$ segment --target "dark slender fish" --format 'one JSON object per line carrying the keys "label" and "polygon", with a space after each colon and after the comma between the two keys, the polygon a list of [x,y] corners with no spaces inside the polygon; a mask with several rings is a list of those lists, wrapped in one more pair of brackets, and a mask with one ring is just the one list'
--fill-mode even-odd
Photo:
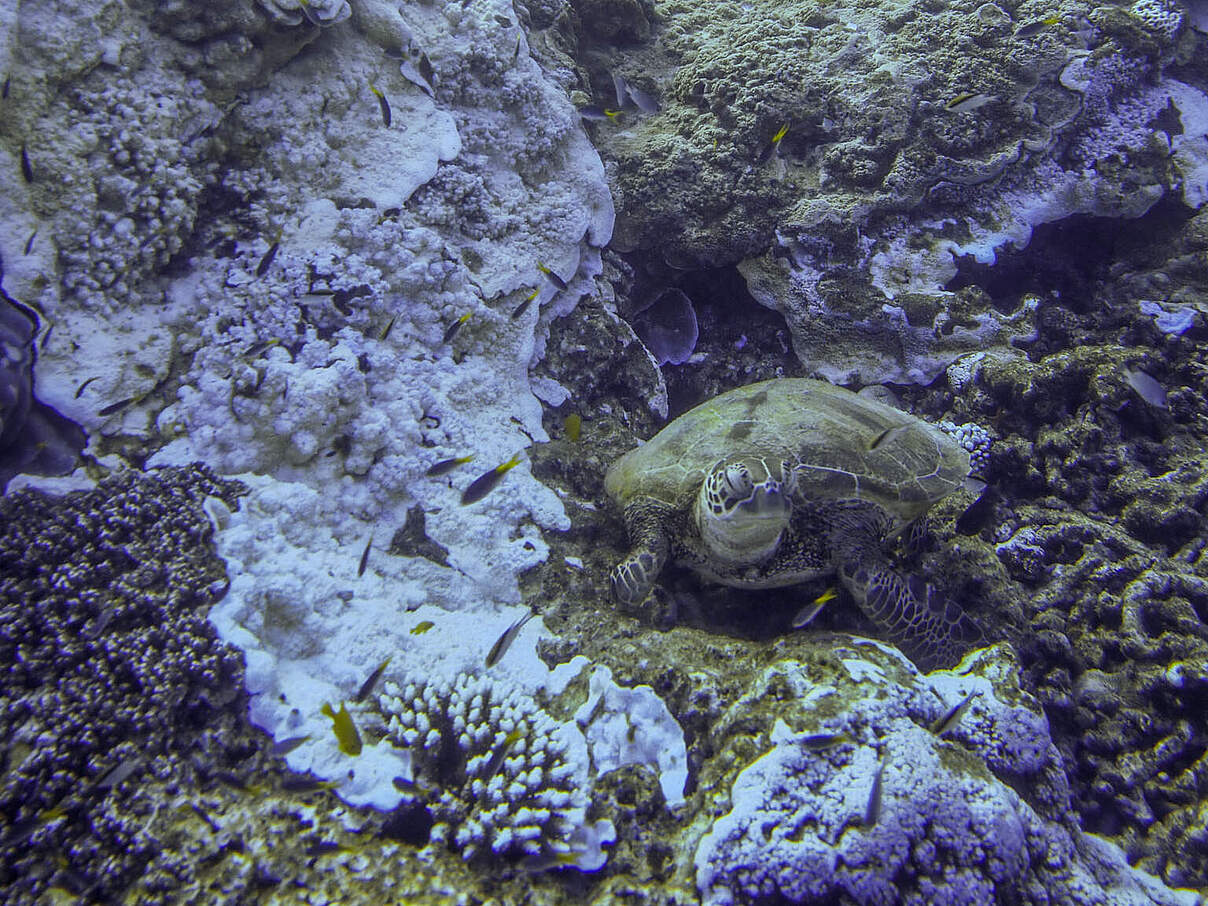
{"label": "dark slender fish", "polygon": [[6,76],[6,77],[3,83],[2,89],[0,89],[0,98],[7,99],[9,96],[11,84],[11,76]]}
{"label": "dark slender fish", "polygon": [[127,779],[141,766],[145,759],[144,755],[137,755],[116,766],[100,779],[95,785],[96,790],[108,790],[117,786]]}
{"label": "dark slender fish", "polygon": [[273,755],[283,756],[293,751],[311,738],[309,735],[302,735],[281,740],[275,743],[272,748]]}
{"label": "dark slender fish", "polygon": [[970,705],[974,698],[981,694],[976,690],[966,695],[961,701],[931,726],[931,732],[938,736],[942,736],[956,725]]}
{"label": "dark slender fish", "polygon": [[490,493],[508,471],[522,461],[520,454],[516,454],[513,458],[481,475],[472,482],[464,491],[461,498],[461,505],[471,504],[480,500]]}
{"label": "dark slender fish", "polygon": [[96,413],[101,417],[107,417],[117,413],[135,402],[135,397],[129,397],[104,407]]}
{"label": "dark slender fish", "polygon": [[24,254],[27,255],[30,253],[34,240],[37,235],[38,231],[36,228],[31,234],[28,239],[25,245],[24,250]]}
{"label": "dark slender fish", "polygon": [[429,477],[436,477],[447,474],[460,465],[470,462],[474,456],[466,456],[441,460],[430,467],[425,471],[425,475]]}
{"label": "dark slender fish", "polygon": [[356,576],[362,577],[367,567],[370,552],[374,534],[372,531],[360,559]]}
{"label": "dark slender fish", "polygon": [[390,106],[384,93],[371,83],[369,86],[372,93],[376,96],[378,100],[382,118],[385,126],[390,127],[392,120],[392,114]]}
{"label": "dark slender fish", "polygon": [[34,182],[34,176],[30,160],[28,155],[26,146],[23,143],[20,150],[20,157],[21,169],[24,180],[28,183]]}
{"label": "dark slender fish", "polygon": [[361,702],[370,694],[378,682],[384,671],[391,661],[393,657],[387,657],[373,670],[369,676],[362,684],[353,698],[353,702]]}
{"label": "dark slender fish", "polygon": [[536,614],[530,611],[508,627],[494,644],[488,653],[485,660],[485,667],[490,668],[500,661],[525,625]]}
{"label": "dark slender fish", "polygon": [[442,338],[442,343],[447,344],[451,343],[458,333],[463,325],[470,319],[471,313],[467,312],[458,318],[445,332]]}
{"label": "dark slender fish", "polygon": [[511,319],[518,319],[528,309],[531,304],[540,294],[540,286],[533,290],[515,310],[511,314]]}
{"label": "dark slender fish", "polygon": [[99,375],[88,379],[81,383],[74,394],[74,399],[79,399],[86,387],[93,382],[99,379]]}
{"label": "dark slender fish", "polygon": [[260,261],[255,272],[257,277],[263,277],[270,267],[278,252],[280,242],[278,240],[273,242],[265,254]]}
{"label": "dark slender fish", "polygon": [[889,428],[879,434],[869,445],[869,452],[874,451],[883,445],[892,442],[909,430],[912,423],[907,423]]}
{"label": "dark slender fish", "polygon": [[302,793],[320,790],[329,790],[338,787],[339,783],[335,781],[324,781],[316,777],[304,775],[292,775],[282,780],[282,789],[289,792],[297,792]]}
{"label": "dark slender fish", "polygon": [[852,741],[850,736],[844,732],[834,733],[823,732],[806,736],[802,740],[803,747],[812,751],[821,751],[839,745],[848,743]]}
{"label": "dark slender fish", "polygon": [[565,290],[567,287],[567,282],[556,273],[539,262],[537,265],[538,270],[552,283],[560,290]]}
{"label": "dark slender fish", "polygon": [[863,824],[867,827],[873,827],[879,819],[882,810],[884,760],[879,765],[875,774],[864,816]]}
{"label": "dark slender fish", "polygon": [[396,321],[397,315],[391,317],[389,321],[378,337],[379,341],[385,341],[389,336]]}

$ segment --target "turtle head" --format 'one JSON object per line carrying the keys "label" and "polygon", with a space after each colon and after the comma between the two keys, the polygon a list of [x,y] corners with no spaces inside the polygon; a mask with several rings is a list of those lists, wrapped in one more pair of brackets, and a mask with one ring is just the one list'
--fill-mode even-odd
{"label": "turtle head", "polygon": [[694,508],[694,517],[701,539],[712,556],[725,563],[735,566],[759,564],[774,553],[791,515],[791,485],[782,478],[788,472],[778,462],[771,466],[760,460],[720,461],[708,474],[702,484]]}

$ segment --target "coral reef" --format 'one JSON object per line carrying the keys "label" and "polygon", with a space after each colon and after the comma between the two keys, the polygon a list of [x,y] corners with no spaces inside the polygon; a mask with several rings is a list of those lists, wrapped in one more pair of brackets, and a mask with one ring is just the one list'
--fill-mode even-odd
{"label": "coral reef", "polygon": [[[1016,667],[1003,646],[970,656],[956,673],[940,671],[924,679],[903,677],[891,656],[839,646],[830,664],[777,661],[726,711],[712,737],[721,750],[714,765],[734,765],[738,773],[708,778],[730,810],[712,822],[696,849],[697,880],[705,904],[731,904],[774,898],[789,902],[917,903],[1048,902],[1055,890],[1070,903],[1175,904],[1181,900],[1157,882],[1131,869],[1117,848],[1081,835],[1068,809],[1068,792],[1060,758],[1036,703],[1018,691]],[[945,717],[968,699],[968,709],[952,720]],[[753,745],[763,750],[754,760],[747,754]]]}
{"label": "coral reef", "polygon": [[637,48],[621,47],[583,30],[577,46],[566,46],[596,98],[608,98],[614,72],[653,85],[663,109],[652,116],[627,113],[623,128],[607,122],[592,126],[618,197],[617,245],[637,259],[654,257],[680,269],[738,265],[757,301],[784,314],[805,372],[844,382],[930,382],[961,354],[1023,341],[1035,332],[1034,307],[1022,300],[992,305],[984,294],[947,290],[963,259],[992,264],[998,251],[1026,245],[1036,226],[1080,214],[1126,219],[1140,215],[1166,194],[1202,204],[1205,154],[1202,93],[1167,74],[1180,46],[1182,11],[1174,4],[1141,1],[1129,9],[1068,2],[1057,11],[959,1],[940,10],[903,9],[897,4],[751,3],[720,16],[712,3],[681,0],[658,5],[657,25]]}
{"label": "coral reef", "polygon": [[0,656],[6,678],[0,692],[4,747],[0,810],[4,817],[0,881],[12,903],[32,903],[52,885],[110,902],[135,878],[172,857],[144,827],[146,813],[157,806],[141,790],[149,782],[179,785],[197,781],[199,761],[220,764],[230,757],[231,727],[239,725],[245,704],[239,652],[218,640],[205,611],[226,587],[225,569],[210,546],[211,527],[200,507],[205,495],[218,495],[233,503],[241,488],[202,469],[117,474],[93,489],[54,498],[30,490],[0,496]]}
{"label": "coral reef", "polygon": [[[283,901],[724,902],[759,898],[945,901],[998,886],[1020,901],[1192,902],[1160,885],[1208,885],[1205,788],[1208,489],[1203,478],[1208,270],[1208,116],[1203,5],[1141,0],[1126,6],[788,2],[237,0],[106,3],[24,0],[0,16],[1,442],[51,459],[75,448],[38,419],[51,407],[88,430],[83,469],[57,488],[115,471],[95,489],[54,500],[27,490],[0,499],[0,730],[0,883],[19,906],[62,898],[146,903]],[[955,495],[934,512],[939,542],[909,551],[911,572],[947,589],[1005,645],[970,655],[961,671],[920,676],[890,649],[858,638],[870,628],[842,594],[797,634],[791,616],[827,586],[765,592],[709,589],[674,570],[640,619],[606,606],[604,577],[625,543],[600,483],[608,464],[669,416],[741,383],[806,372],[864,385],[953,433],[989,484],[982,496]],[[326,713],[356,721],[364,742],[345,746]],[[575,106],[615,104],[623,113],[584,122]],[[494,474],[493,490],[468,504],[462,492]]]}

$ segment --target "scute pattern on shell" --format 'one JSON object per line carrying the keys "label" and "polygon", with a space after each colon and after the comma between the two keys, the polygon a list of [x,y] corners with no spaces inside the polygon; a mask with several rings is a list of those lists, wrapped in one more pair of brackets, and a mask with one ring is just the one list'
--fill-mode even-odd
{"label": "scute pattern on shell", "polygon": [[[722,459],[760,457],[785,461],[796,470],[798,494],[802,499],[823,500],[862,499],[879,505],[900,525],[922,514],[935,502],[957,489],[969,472],[969,453],[936,427],[899,410],[822,381],[786,377],[730,390],[676,418],[646,444],[622,456],[610,469],[605,480],[606,491],[621,508],[635,497],[648,496],[679,509],[689,507],[707,473]],[[908,426],[871,450],[876,438],[899,426]]]}

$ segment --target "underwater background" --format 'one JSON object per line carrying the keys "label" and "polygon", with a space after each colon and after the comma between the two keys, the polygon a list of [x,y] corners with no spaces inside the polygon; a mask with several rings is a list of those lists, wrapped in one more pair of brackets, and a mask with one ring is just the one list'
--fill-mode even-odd
{"label": "underwater background", "polygon": [[[1198,904],[1208,888],[1208,2],[1047,0],[208,0],[0,0],[0,871],[0,902],[21,904]],[[972,475],[927,498],[928,524],[861,548],[825,506],[791,523],[803,552],[843,544],[853,559],[779,584],[711,560],[663,568],[648,598],[619,604],[614,569],[664,545],[683,561],[708,520],[676,498],[653,531],[634,498],[669,493],[658,469],[729,452],[752,426],[797,450],[805,421],[830,410],[811,396],[787,414],[747,390],[743,420],[681,415],[735,387],[794,378],[824,379],[890,420],[885,431],[830,430],[801,461],[824,470],[925,435],[967,457]],[[937,669],[883,629],[859,576],[874,566],[944,614],[962,613],[981,633]],[[687,440],[676,454],[648,444],[637,472],[604,484],[611,465],[672,423]],[[874,464],[867,475],[897,494],[917,479]]]}

